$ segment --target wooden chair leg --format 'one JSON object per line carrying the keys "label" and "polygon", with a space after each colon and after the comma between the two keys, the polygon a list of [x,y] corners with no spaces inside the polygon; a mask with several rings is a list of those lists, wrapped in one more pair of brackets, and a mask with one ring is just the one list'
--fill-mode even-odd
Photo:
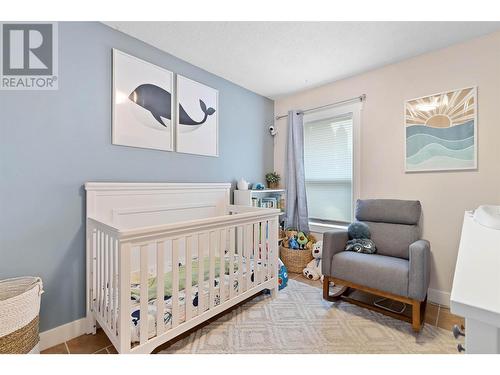
{"label": "wooden chair leg", "polygon": [[421,320],[421,302],[419,301],[413,301],[412,306],[412,327],[414,332],[419,332],[420,330],[422,325]]}
{"label": "wooden chair leg", "polygon": [[344,293],[346,292],[348,288],[344,286],[341,287],[335,294],[331,295],[330,294],[330,281],[328,277],[324,276],[323,283],[323,299],[324,299],[331,302],[339,301]]}
{"label": "wooden chair leg", "polygon": [[324,276],[323,281],[323,299],[328,300],[329,296],[329,280],[327,276]]}

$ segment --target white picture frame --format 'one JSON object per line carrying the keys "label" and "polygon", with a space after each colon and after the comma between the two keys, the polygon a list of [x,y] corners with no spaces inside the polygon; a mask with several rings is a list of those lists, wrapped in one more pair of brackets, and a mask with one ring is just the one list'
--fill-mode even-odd
{"label": "white picture frame", "polygon": [[112,144],[117,145],[159,150],[166,151],[173,151],[174,137],[174,123],[173,118],[174,112],[173,76],[172,72],[114,48],[112,52],[113,65],[112,102]]}
{"label": "white picture frame", "polygon": [[[478,170],[478,125],[477,86],[469,86],[464,88],[449,90],[404,101],[404,125],[405,129],[404,154],[405,163],[404,168],[405,173]],[[430,134],[435,139],[431,142],[422,138],[426,136],[425,132],[414,132],[418,124],[436,128],[440,134]],[[421,156],[428,159],[416,163],[419,151],[422,155],[424,147],[426,155]],[[451,134],[459,129],[455,126],[465,126],[469,128],[458,132],[464,134]],[[434,116],[436,124],[427,124]],[[418,136],[423,139],[416,140],[414,136]],[[437,150],[430,150],[431,145]]]}
{"label": "white picture frame", "polygon": [[176,90],[176,152],[207,156],[218,157],[219,153],[218,104],[218,90],[178,74],[177,73]]}

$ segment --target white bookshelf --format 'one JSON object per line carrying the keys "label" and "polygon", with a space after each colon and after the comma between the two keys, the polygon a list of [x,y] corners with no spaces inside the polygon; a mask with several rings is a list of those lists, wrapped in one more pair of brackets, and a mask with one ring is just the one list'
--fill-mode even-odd
{"label": "white bookshelf", "polygon": [[[285,194],[285,189],[266,189],[258,190],[251,189],[247,190],[234,190],[234,205],[252,206],[252,199],[254,198],[260,199],[268,197],[277,197],[278,201],[284,202]],[[278,206],[283,212],[285,207]]]}

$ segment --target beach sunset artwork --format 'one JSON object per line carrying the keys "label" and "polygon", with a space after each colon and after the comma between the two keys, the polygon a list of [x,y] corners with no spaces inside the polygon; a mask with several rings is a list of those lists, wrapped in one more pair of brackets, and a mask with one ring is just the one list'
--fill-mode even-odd
{"label": "beach sunset artwork", "polygon": [[406,153],[405,158],[406,172],[416,172],[477,169],[477,91],[475,86],[409,100],[405,102]]}

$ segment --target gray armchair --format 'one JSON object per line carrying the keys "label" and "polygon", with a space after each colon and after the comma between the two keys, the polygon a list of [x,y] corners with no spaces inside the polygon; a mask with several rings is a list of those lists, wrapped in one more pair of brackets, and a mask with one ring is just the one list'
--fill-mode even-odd
{"label": "gray armchair", "polygon": [[334,231],[323,233],[323,249],[322,272],[324,276],[323,289],[323,297],[328,300],[341,297],[341,293],[330,297],[329,285],[331,280],[338,285],[360,290],[412,305],[412,316],[399,315],[367,304],[357,303],[412,323],[413,330],[417,332],[421,329],[425,308],[430,275],[430,243],[420,238],[421,232],[419,223],[421,215],[421,205],[419,201],[383,199],[357,200],[355,216],[357,220],[366,223],[370,229],[371,237],[377,249],[376,254],[363,254],[344,250],[348,237],[347,231]]}

